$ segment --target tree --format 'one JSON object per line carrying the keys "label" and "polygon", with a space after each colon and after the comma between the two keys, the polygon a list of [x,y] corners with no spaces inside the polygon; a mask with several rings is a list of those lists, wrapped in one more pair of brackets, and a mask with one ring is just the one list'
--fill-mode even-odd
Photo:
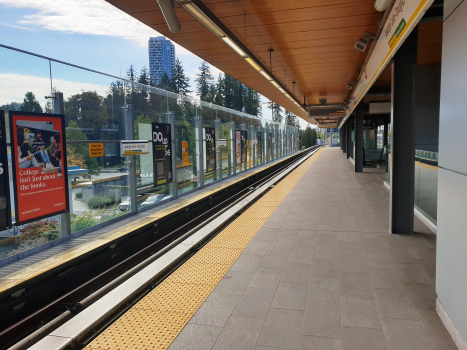
{"label": "tree", "polygon": [[137,81],[137,72],[134,68],[133,65],[129,65],[131,66],[127,69],[126,75],[126,79],[130,81],[125,83],[125,87],[127,100],[127,103],[133,103],[134,98],[137,92],[137,84],[135,84]]}
{"label": "tree", "polygon": [[298,117],[294,115],[294,114],[287,110],[285,110],[285,118],[284,123],[287,125],[299,127],[300,126],[299,123]]}
{"label": "tree", "polygon": [[213,79],[210,68],[209,64],[205,61],[203,61],[200,68],[199,69],[199,74],[196,74],[197,78],[195,79],[196,85],[196,92],[200,95],[200,99],[206,102],[206,98],[209,92],[209,90],[211,83]]}
{"label": "tree", "polygon": [[233,101],[232,108],[235,110],[240,111],[244,111],[244,106],[243,102],[245,89],[244,85],[235,79],[232,78]]}
{"label": "tree", "polygon": [[20,111],[27,112],[32,112],[41,113],[44,111],[43,110],[39,103],[36,99],[34,94],[31,92],[27,92],[23,101],[23,103],[20,108]]}
{"label": "tree", "polygon": [[317,135],[316,129],[312,129],[310,125],[311,124],[308,124],[305,130],[301,133],[300,140],[300,147],[303,147],[307,148],[316,145]]}
{"label": "tree", "polygon": [[189,90],[189,77],[185,75],[185,73],[182,65],[180,60],[177,58],[175,62],[175,66],[172,72],[171,86],[174,92],[185,96],[192,91]]}
{"label": "tree", "polygon": [[282,123],[283,119],[282,112],[282,108],[277,104],[272,101],[271,100],[268,104],[268,108],[272,110],[272,119],[273,121],[278,123]]}
{"label": "tree", "polygon": [[[91,175],[99,175],[99,170],[101,169],[98,164],[97,159],[89,156],[89,148],[88,144],[67,144],[67,158],[68,164],[73,165],[77,165],[83,168],[89,169],[89,173],[84,175],[88,177]],[[87,139],[85,133],[81,130],[76,121],[69,121],[66,130],[66,141],[86,141]]]}
{"label": "tree", "polygon": [[259,93],[252,89],[246,86],[244,96],[244,101],[245,113],[246,113],[257,116],[261,116],[262,114],[261,102]]}
{"label": "tree", "polygon": [[168,91],[172,91],[173,93],[172,82],[167,73],[164,73],[159,82],[157,85],[158,88]]}
{"label": "tree", "polygon": [[224,105],[225,102],[223,93],[224,91],[224,87],[225,83],[224,82],[224,78],[222,74],[220,73],[219,72],[218,80],[216,86],[215,85],[216,94],[212,102],[220,106],[224,106],[225,104]]}

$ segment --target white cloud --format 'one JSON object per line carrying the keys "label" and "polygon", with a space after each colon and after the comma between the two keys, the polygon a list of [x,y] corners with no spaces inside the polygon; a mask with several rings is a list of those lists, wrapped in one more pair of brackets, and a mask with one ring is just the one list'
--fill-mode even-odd
{"label": "white cloud", "polygon": [[[135,41],[142,47],[147,47],[148,41],[150,37],[159,36],[161,34],[103,0],[0,0],[0,4],[17,8],[26,8],[38,10],[36,14],[24,16],[20,23],[38,26],[43,29],[68,33],[77,33],[89,35],[98,35],[119,37]],[[177,55],[181,55],[196,56],[178,44],[174,43]]]}
{"label": "white cloud", "polygon": [[[13,73],[0,73],[0,105],[8,104],[12,102],[22,103],[25,93],[30,91],[34,93],[38,101],[44,106],[46,102],[45,96],[50,95],[50,82],[49,78],[17,74]],[[83,91],[95,91],[101,95],[105,95],[109,88],[109,86],[99,85],[101,84],[84,83],[69,81],[58,79],[53,79],[53,86],[57,88],[58,91],[63,92],[65,100],[72,95],[80,93]]]}
{"label": "white cloud", "polygon": [[22,30],[31,31],[37,31],[36,29],[22,26],[15,25],[4,23],[0,23],[0,26],[8,27]]}

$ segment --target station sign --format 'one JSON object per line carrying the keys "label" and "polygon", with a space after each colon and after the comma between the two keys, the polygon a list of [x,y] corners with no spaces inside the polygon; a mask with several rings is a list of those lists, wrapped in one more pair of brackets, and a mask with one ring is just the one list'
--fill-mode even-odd
{"label": "station sign", "polygon": [[309,117],[312,118],[317,118],[336,117],[343,116],[344,114],[344,107],[308,107],[309,109]]}
{"label": "station sign", "polygon": [[182,161],[183,165],[185,165],[189,163],[188,148],[188,141],[182,141]]}
{"label": "station sign", "polygon": [[205,150],[206,148],[205,156],[206,172],[210,172],[215,170],[216,168],[216,158],[215,135],[215,128],[211,128],[207,127],[205,129]]}
{"label": "station sign", "polygon": [[89,156],[92,157],[103,157],[104,155],[104,147],[103,143],[90,143],[89,146]]}
{"label": "station sign", "polygon": [[[122,140],[121,143],[121,156],[127,156],[138,155],[149,154],[149,144],[147,140]],[[103,154],[103,148],[102,150],[102,156]]]}
{"label": "station sign", "polygon": [[222,148],[223,147],[227,147],[227,140],[225,139],[218,139],[217,142],[217,146]]}
{"label": "station sign", "polygon": [[158,123],[152,122],[153,160],[154,184],[156,186],[164,185],[172,182],[172,154],[171,131],[171,125],[164,123]]}
{"label": "station sign", "polygon": [[10,120],[12,159],[12,169],[14,186],[15,208],[15,220],[17,225],[23,224],[67,212],[68,208],[68,188],[66,154],[66,146],[64,120],[64,116],[55,114],[30,113],[9,111]]}
{"label": "station sign", "polygon": [[5,121],[4,112],[0,110],[0,231],[11,228],[12,225],[11,220],[11,211],[9,183],[9,178],[8,159],[7,154],[6,135]]}
{"label": "station sign", "polygon": [[352,93],[350,107],[346,114],[349,116],[385,68],[405,40],[420,20],[431,5],[434,0],[396,0],[390,12],[386,22],[377,39],[376,43],[364,69],[364,73],[361,77]]}

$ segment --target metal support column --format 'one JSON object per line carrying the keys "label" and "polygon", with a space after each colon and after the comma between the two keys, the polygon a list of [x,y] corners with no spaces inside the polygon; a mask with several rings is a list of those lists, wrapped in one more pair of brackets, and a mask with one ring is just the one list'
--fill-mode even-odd
{"label": "metal support column", "polygon": [[347,133],[346,137],[347,145],[347,159],[351,158],[352,157],[353,159],[353,151],[352,132],[352,124],[354,119],[354,115],[350,115],[346,122],[347,126],[346,128]]}
{"label": "metal support column", "polygon": [[418,27],[416,27],[396,53],[392,62],[392,91],[391,125],[392,129],[391,136],[390,179],[390,233],[413,233],[414,227],[414,183],[415,141],[415,124],[413,100],[414,96],[414,74],[417,61]]}
{"label": "metal support column", "polygon": [[[68,204],[69,208],[68,212],[59,215],[60,222],[61,238],[71,234],[71,225],[70,214],[72,211],[72,201],[73,199],[72,194],[71,179],[69,179],[68,186],[68,199],[69,203]],[[54,114],[59,114],[64,115],[64,106],[63,93],[59,92],[55,92],[53,95],[54,99],[53,103],[54,109]],[[62,172],[66,172],[69,170],[62,167]]]}
{"label": "metal support column", "polygon": [[[222,149],[221,147],[217,147],[218,165],[218,180],[221,180],[222,178]],[[216,122],[217,132],[218,136],[217,139],[218,141],[221,137],[221,120],[217,119]]]}
{"label": "metal support column", "polygon": [[354,135],[355,141],[355,153],[354,158],[355,168],[355,172],[363,172],[363,114],[363,103],[360,103],[355,110],[356,110],[355,125],[355,131]]}
{"label": "metal support column", "polygon": [[[129,175],[129,187],[130,207],[130,211],[133,212],[137,211],[137,195],[136,191],[137,187],[136,170],[136,156],[128,156],[127,164]],[[133,104],[127,104],[122,107],[122,111],[124,124],[124,140],[134,140],[134,135]]]}
{"label": "metal support column", "polygon": [[172,196],[175,197],[178,195],[178,185],[177,187],[178,182],[177,177],[176,154],[175,130],[175,116],[174,112],[169,112],[168,115],[169,119],[169,123],[171,126],[171,140],[172,152],[171,156],[172,160]]}
{"label": "metal support column", "polygon": [[235,175],[236,173],[236,166],[237,168],[236,159],[236,139],[235,126],[235,122],[231,122],[231,146],[232,144],[230,152],[232,161],[232,175]]}
{"label": "metal support column", "polygon": [[342,129],[342,138],[341,143],[342,141],[342,147],[343,153],[347,153],[347,122],[342,126],[341,131]]}
{"label": "metal support column", "polygon": [[200,188],[204,187],[204,164],[203,137],[202,116],[198,116],[198,145],[199,153],[198,151],[199,162],[198,164],[200,165],[198,170],[199,174],[199,186]]}
{"label": "metal support column", "polygon": [[384,124],[383,137],[383,146],[386,147],[388,143],[388,124],[386,120],[385,120]]}

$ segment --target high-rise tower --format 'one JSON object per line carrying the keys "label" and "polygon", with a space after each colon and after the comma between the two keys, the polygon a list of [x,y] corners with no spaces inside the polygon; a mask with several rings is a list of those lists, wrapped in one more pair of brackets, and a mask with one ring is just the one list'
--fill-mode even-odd
{"label": "high-rise tower", "polygon": [[162,36],[157,37],[151,37],[148,44],[149,54],[149,69],[151,82],[158,84],[164,73],[167,73],[170,79],[172,76],[172,71],[175,66],[175,48],[171,41]]}

